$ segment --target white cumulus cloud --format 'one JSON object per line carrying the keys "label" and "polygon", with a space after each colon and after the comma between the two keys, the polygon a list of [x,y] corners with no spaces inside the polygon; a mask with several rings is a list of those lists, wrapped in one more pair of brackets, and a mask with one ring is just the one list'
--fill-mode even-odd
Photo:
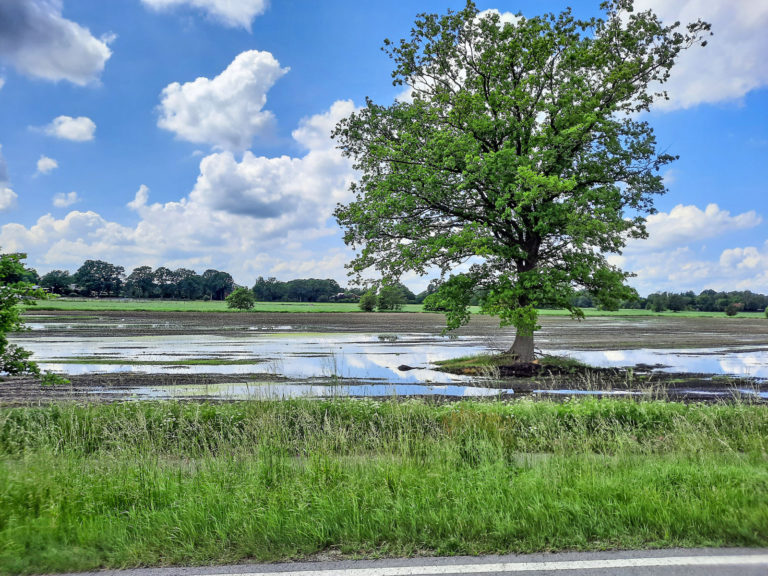
{"label": "white cumulus cloud", "polygon": [[0,227],[0,247],[28,252],[30,264],[39,268],[80,265],[86,258],[101,258],[129,268],[141,265],[195,268],[200,271],[213,267],[231,272],[239,283],[250,284],[257,275],[278,275],[284,278],[307,276],[345,278],[344,264],[352,254],[343,244],[331,215],[337,202],[349,200],[349,184],[354,176],[350,160],[343,157],[330,137],[331,127],[356,109],[351,101],[335,102],[328,111],[303,119],[292,135],[307,151],[301,156],[262,157],[246,152],[239,158],[229,151],[215,152],[201,159],[198,180],[187,196],[172,202],[152,202],[149,187],[142,185],[127,205],[137,219],[136,225],[126,226],[108,221],[94,212],[72,211],[63,218],[46,215],[29,227],[13,222]]}
{"label": "white cumulus cloud", "polygon": [[96,127],[96,125],[90,118],[82,116],[75,118],[65,115],[56,117],[49,125],[44,127],[45,133],[56,138],[81,142],[93,140]]}
{"label": "white cumulus cloud", "polygon": [[13,190],[6,186],[2,183],[0,183],[0,212],[3,212],[15,207],[18,196]]}
{"label": "white cumulus cloud", "polygon": [[240,53],[225,70],[213,79],[204,77],[182,84],[175,82],[163,89],[161,95],[159,127],[175,133],[178,138],[195,143],[207,143],[223,149],[234,150],[243,150],[249,147],[255,136],[266,131],[274,125],[274,117],[271,112],[263,110],[267,100],[266,94],[276,81],[287,72],[289,68],[281,68],[279,62],[268,52],[252,50]]}
{"label": "white cumulus cloud", "polygon": [[97,82],[99,77],[111,55],[109,45],[115,36],[107,35],[95,38],[88,29],[63,17],[61,0],[5,0],[0,3],[0,58],[24,74],[53,81],[65,80],[78,85],[84,85]]}
{"label": "white cumulus cloud", "polygon": [[[710,204],[703,210],[693,205],[679,205],[667,212],[661,212],[647,217],[648,240],[634,240],[630,242],[622,255],[612,255],[608,257],[610,262],[636,274],[631,283],[642,294],[666,290],[677,292],[688,290],[700,291],[709,288],[720,290],[734,290],[745,289],[768,292],[768,240],[763,248],[753,246],[728,248],[715,255],[707,247],[704,241],[715,240],[721,242],[728,234],[759,227],[763,220],[754,210],[734,215],[715,204]],[[765,235],[759,228],[754,235]]]}
{"label": "white cumulus cloud", "polygon": [[1,91],[5,84],[5,79],[2,77],[0,77],[0,89]]}
{"label": "white cumulus cloud", "polygon": [[47,174],[58,167],[58,164],[56,160],[43,155],[41,155],[36,164],[38,173]]}
{"label": "white cumulus cloud", "polygon": [[158,10],[170,9],[185,5],[206,12],[209,16],[227,26],[234,27],[240,27],[250,30],[250,26],[254,18],[264,12],[267,7],[267,0],[142,0],[143,3],[153,9]]}
{"label": "white cumulus cloud", "polygon": [[730,212],[722,209],[716,204],[710,204],[703,210],[694,205],[677,205],[667,213],[661,212],[648,216],[647,221],[648,239],[631,243],[627,250],[637,249],[645,252],[684,245],[694,242],[716,237],[732,231],[748,229],[757,226],[762,222],[762,218],[754,211],[749,211],[732,217]]}
{"label": "white cumulus cloud", "polygon": [[67,193],[59,193],[54,196],[53,201],[53,205],[60,208],[67,207],[80,201],[78,194],[74,191]]}
{"label": "white cumulus cloud", "polygon": [[0,144],[0,212],[6,211],[14,207],[15,207],[18,196],[10,187],[7,170],[7,165],[2,154],[2,147]]}
{"label": "white cumulus cloud", "polygon": [[708,258],[705,253],[687,247],[683,247],[661,253],[645,253],[632,256],[627,263],[637,275],[631,282],[641,294],[663,291],[679,292],[689,290],[697,292],[707,289],[728,291],[741,290],[749,290],[760,293],[768,293],[768,241],[762,247],[756,246],[739,247],[726,249],[721,252],[718,259]]}
{"label": "white cumulus cloud", "polygon": [[684,52],[673,69],[671,79],[665,86],[671,100],[659,102],[658,106],[663,109],[684,109],[703,103],[712,103],[740,99],[751,91],[768,85],[768,35],[765,31],[768,26],[768,2],[760,0],[638,0],[634,3],[636,10],[651,9],[660,16],[665,23],[680,21],[683,25],[701,19],[711,23],[714,35],[708,39],[708,44],[705,48],[695,47]]}

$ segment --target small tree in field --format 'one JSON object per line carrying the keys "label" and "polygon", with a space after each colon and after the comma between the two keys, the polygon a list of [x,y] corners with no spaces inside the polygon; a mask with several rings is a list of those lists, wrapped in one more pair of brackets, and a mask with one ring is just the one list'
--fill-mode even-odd
{"label": "small tree in field", "polygon": [[743,310],[745,304],[741,303],[734,303],[732,302],[727,305],[725,309],[725,314],[728,316],[736,316],[739,312]]}
{"label": "small tree in field", "polygon": [[406,299],[400,287],[396,285],[383,285],[379,290],[377,301],[377,309],[380,311],[396,311],[401,310],[406,301]]}
{"label": "small tree in field", "polygon": [[358,305],[361,310],[367,312],[372,312],[375,308],[377,304],[377,296],[374,290],[369,290],[362,295]]}
{"label": "small tree in field", "polygon": [[227,307],[232,309],[243,310],[249,310],[253,308],[255,304],[255,297],[252,291],[244,287],[238,287],[230,294],[226,298]]}
{"label": "small tree in field", "polygon": [[484,312],[499,316],[503,325],[515,325],[516,337],[510,351],[521,361],[533,360],[538,306],[567,308],[577,318],[584,313],[570,302],[577,289],[585,289],[602,308],[613,309],[635,292],[624,283],[629,274],[608,262],[605,254],[620,253],[628,238],[645,238],[644,215],[653,212],[653,197],[666,191],[658,171],[675,157],[658,151],[652,128],[637,114],[650,109],[681,50],[703,42],[710,25],[699,21],[680,32],[678,23],[664,26],[652,12],[634,12],[632,0],[614,0],[603,3],[604,17],[577,21],[569,11],[502,23],[498,13],[480,13],[471,1],[462,11],[418,16],[410,38],[394,43],[385,40],[385,49],[394,61],[394,84],[411,86],[413,101],[382,106],[368,100],[366,107],[337,124],[334,134],[344,154],[353,158],[361,178],[351,186],[356,199],[335,211],[347,243],[360,250],[350,266],[359,276],[372,267],[380,272],[386,284],[395,282],[405,270],[426,274],[436,266],[444,279],[432,304],[445,309],[449,329],[467,322],[472,294],[482,290]]}
{"label": "small tree in field", "polygon": [[35,288],[32,284],[23,280],[27,271],[22,262],[26,258],[25,254],[17,253],[13,254],[0,254],[0,374],[25,374],[40,375],[38,365],[29,360],[31,353],[16,345],[9,343],[6,335],[10,332],[18,331],[24,329],[19,304],[34,303],[34,299],[47,298],[46,293],[40,289]]}

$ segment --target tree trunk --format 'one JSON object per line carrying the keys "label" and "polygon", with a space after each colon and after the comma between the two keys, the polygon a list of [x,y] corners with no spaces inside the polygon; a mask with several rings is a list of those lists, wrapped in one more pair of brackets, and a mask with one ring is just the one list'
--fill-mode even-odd
{"label": "tree trunk", "polygon": [[516,334],[512,347],[509,349],[508,353],[516,357],[518,362],[523,363],[530,363],[535,359],[534,352],[534,339],[533,334],[525,335],[521,334],[519,330]]}

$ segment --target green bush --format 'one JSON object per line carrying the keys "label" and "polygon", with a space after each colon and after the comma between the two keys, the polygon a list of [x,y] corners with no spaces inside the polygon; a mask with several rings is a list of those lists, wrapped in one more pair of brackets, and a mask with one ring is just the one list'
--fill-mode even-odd
{"label": "green bush", "polygon": [[243,287],[239,287],[228,296],[226,297],[227,307],[229,308],[241,310],[249,310],[253,308],[255,303],[255,296],[251,290]]}
{"label": "green bush", "polygon": [[731,303],[726,306],[725,311],[726,316],[734,316],[738,314],[738,312],[742,310],[744,306],[742,303]]}
{"label": "green bush", "polygon": [[363,311],[368,312],[372,312],[376,306],[377,300],[376,293],[372,290],[370,290],[361,296],[359,303],[359,308]]}
{"label": "green bush", "polygon": [[392,311],[401,310],[406,301],[406,299],[400,287],[395,285],[385,285],[380,288],[377,300],[377,307],[379,311]]}

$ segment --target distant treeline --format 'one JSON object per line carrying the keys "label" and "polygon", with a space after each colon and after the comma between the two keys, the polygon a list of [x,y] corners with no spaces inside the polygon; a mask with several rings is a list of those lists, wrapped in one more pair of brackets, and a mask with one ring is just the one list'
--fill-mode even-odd
{"label": "distant treeline", "polygon": [[[333,279],[297,279],[284,282],[272,277],[266,279],[260,276],[256,281],[252,289],[257,301],[272,302],[278,301],[295,302],[357,302],[365,294],[366,290],[362,288],[343,288]],[[402,303],[420,303],[426,293],[420,295],[421,299],[403,284],[396,284],[391,288],[397,292],[396,299]]]}
{"label": "distant treeline", "polygon": [[[619,307],[629,309],[646,309],[658,312],[669,310],[674,311],[680,311],[725,312],[729,310],[734,310],[752,312],[761,312],[768,308],[768,295],[759,294],[748,291],[719,292],[710,289],[702,291],[698,296],[692,291],[679,293],[665,292],[651,294],[647,297],[625,302]],[[572,300],[572,304],[584,308],[596,307],[591,295],[584,292],[579,292]]]}
{"label": "distant treeline", "polygon": [[[95,297],[156,298],[190,300],[224,300],[237,286],[229,273],[211,269],[199,274],[192,270],[181,268],[174,270],[164,267],[153,269],[149,266],[140,266],[127,275],[124,268],[101,260],[88,260],[75,272],[54,270],[40,277],[36,271],[30,269],[25,280],[39,285],[54,294],[70,296]],[[344,288],[334,279],[297,279],[284,282],[276,279],[259,277],[252,289],[257,301],[273,302],[357,302],[366,290],[358,288]],[[397,284],[395,288],[402,303],[415,303],[421,301],[405,285]]]}
{"label": "distant treeline", "polygon": [[163,267],[154,270],[148,266],[140,266],[126,276],[124,268],[104,261],[96,260],[87,260],[73,275],[64,270],[54,270],[39,278],[38,284],[55,294],[73,296],[102,297],[154,298],[200,300],[222,300],[233,291],[236,286],[231,274],[213,269],[207,270],[201,275],[192,270],[181,268],[174,270]]}
{"label": "distant treeline", "polygon": [[[40,277],[34,269],[28,269],[24,280],[37,284],[53,293],[61,295],[202,300],[224,300],[237,286],[230,274],[210,268],[201,274],[189,269],[181,268],[174,270],[164,267],[153,270],[150,266],[140,266],[126,276],[124,268],[101,260],[88,260],[74,273],[62,270],[54,270]],[[734,308],[740,311],[760,312],[768,308],[768,296],[748,291],[719,292],[705,289],[698,295],[691,291],[678,293],[663,292],[623,302],[619,308],[654,310],[723,312]],[[367,291],[362,288],[343,288],[336,280],[311,278],[280,281],[273,277],[265,278],[259,276],[252,288],[256,301],[273,302],[358,302]],[[423,293],[415,294],[403,284],[396,284],[388,289],[387,297],[399,303],[422,303],[427,296],[437,291],[438,283],[433,281]],[[597,307],[596,303],[586,291],[580,291],[575,294],[571,301],[573,305],[583,308]],[[485,294],[481,290],[472,295],[471,304],[480,304]]]}

